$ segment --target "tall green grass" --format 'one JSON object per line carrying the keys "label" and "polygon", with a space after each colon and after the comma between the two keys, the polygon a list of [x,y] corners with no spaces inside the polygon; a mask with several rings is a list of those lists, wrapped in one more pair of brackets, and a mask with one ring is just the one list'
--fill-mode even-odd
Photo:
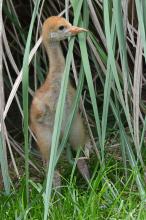
{"label": "tall green grass", "polygon": [[23,103],[24,121],[24,138],[25,156],[25,165],[26,183],[26,193],[27,203],[29,200],[29,188],[28,184],[29,176],[29,161],[28,163],[29,157],[29,146],[28,128],[29,124],[28,117],[29,119],[28,113],[29,115],[28,104],[28,94],[29,76],[29,57],[31,41],[33,28],[35,19],[37,15],[40,1],[36,1],[34,9],[32,16],[31,22],[29,30],[27,39],[26,44],[23,61],[22,71],[23,69],[22,87],[22,94],[24,98],[23,99]]}
{"label": "tall green grass", "polygon": [[[8,164],[6,152],[6,148],[5,133],[5,126],[3,118],[3,114],[5,101],[4,96],[4,89],[3,76],[2,71],[3,73],[2,64],[2,56],[3,52],[2,43],[2,33],[3,29],[2,22],[2,0],[0,3],[0,52],[1,50],[0,55],[0,104],[1,102],[0,111],[0,153],[0,160],[1,168],[3,179],[5,190],[7,195],[8,194],[10,193],[10,181],[8,169]],[[2,180],[1,181],[2,183]]]}
{"label": "tall green grass", "polygon": [[[20,1],[18,5],[11,1],[7,1],[3,2],[3,11],[4,17],[3,22],[5,30],[3,33],[4,49],[3,56],[5,66],[3,73],[4,91],[8,91],[5,109],[1,108],[1,112],[3,112],[3,118],[8,121],[6,129],[1,135],[1,143],[6,141],[4,132],[8,132],[9,142],[9,146],[13,147],[12,152],[16,150],[20,155],[24,155],[25,161],[25,178],[26,180],[24,194],[27,199],[26,205],[19,211],[26,215],[33,209],[35,203],[38,205],[37,200],[33,196],[33,201],[28,201],[30,188],[35,187],[43,199],[44,210],[41,204],[41,218],[47,219],[49,215],[53,219],[60,215],[60,209],[56,210],[53,199],[52,182],[55,167],[66,145],[70,127],[74,116],[78,108],[81,95],[82,93],[81,106],[83,116],[86,120],[87,127],[91,138],[91,142],[94,147],[94,163],[91,170],[94,170],[92,180],[89,184],[89,191],[82,196],[82,192],[78,191],[75,186],[68,185],[69,189],[60,195],[60,199],[66,200],[66,206],[74,212],[73,217],[78,213],[78,219],[101,217],[98,212],[105,217],[102,207],[99,211],[100,202],[110,207],[106,213],[108,217],[118,216],[122,218],[121,214],[130,216],[130,212],[135,208],[127,208],[128,205],[134,207],[133,196],[133,185],[137,190],[136,197],[139,202],[139,206],[134,209],[139,213],[132,212],[133,217],[141,218],[141,211],[143,217],[143,204],[140,204],[139,197],[143,203],[146,200],[145,181],[145,131],[146,127],[145,112],[145,100],[142,95],[145,88],[145,75],[144,71],[146,54],[146,39],[145,35],[146,29],[145,9],[146,5],[143,1],[112,1],[104,0],[102,4],[101,1],[90,0],[80,1],[75,0],[69,1],[46,1],[42,3],[39,1],[28,1],[30,16],[27,18],[25,23],[20,15],[17,7],[24,7]],[[31,136],[28,126],[29,124],[29,95],[32,96],[34,91],[43,81],[46,76],[48,65],[44,50],[40,48],[36,51],[41,41],[41,37],[37,43],[39,29],[41,35],[41,25],[45,18],[52,15],[60,13],[65,14],[65,16],[72,20],[74,25],[82,26],[89,29],[88,33],[79,35],[76,43],[75,38],[69,40],[66,58],[66,65],[62,81],[60,94],[57,106],[52,141],[50,161],[45,183],[43,187],[34,183],[29,184],[30,179],[29,174],[30,170],[29,165],[33,150],[30,150],[29,134]],[[63,111],[69,75],[73,71],[72,78],[77,79],[77,91],[72,111],[66,127],[66,131],[60,145],[59,140]],[[112,172],[103,172],[108,170],[110,161],[107,157],[109,148],[112,148],[112,154],[108,157],[117,154],[115,145],[117,145],[122,159],[121,168],[116,170],[117,174],[113,177]],[[3,151],[3,145],[0,144],[2,154],[0,158],[5,190],[9,194],[9,186],[8,163]],[[18,128],[8,113],[15,114],[13,110],[14,97],[16,100],[15,104],[23,125]],[[24,143],[21,144],[16,135],[19,129],[23,130],[24,134]],[[116,179],[120,180],[122,175],[124,186],[123,192]],[[126,206],[123,202],[127,199],[121,196],[125,193],[130,196]],[[73,210],[69,204],[69,195],[73,204]],[[29,69],[29,63],[33,56],[36,56],[31,63]],[[22,80],[22,91],[19,89],[19,85]],[[15,163],[17,164],[18,155],[15,155]],[[29,55],[31,48],[33,48],[30,60]],[[133,7],[133,18],[130,14]],[[100,172],[105,173],[100,178]],[[89,210],[89,204],[91,204],[91,210]],[[127,184],[130,189],[128,193]],[[95,201],[99,201],[97,206]],[[10,205],[15,205],[11,201]],[[99,169],[98,164],[102,167]],[[18,72],[22,67],[22,71]]]}

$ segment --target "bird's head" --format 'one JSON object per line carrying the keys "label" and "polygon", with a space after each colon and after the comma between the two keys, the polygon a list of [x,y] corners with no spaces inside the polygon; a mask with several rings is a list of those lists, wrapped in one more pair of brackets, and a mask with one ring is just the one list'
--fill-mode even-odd
{"label": "bird's head", "polygon": [[74,26],[71,25],[65,18],[57,16],[52,16],[45,20],[45,21],[43,25],[42,31],[42,35],[43,41],[45,44],[49,42],[54,42],[63,40],[71,36],[77,35],[77,34],[81,32],[85,32],[87,31],[86,29]]}

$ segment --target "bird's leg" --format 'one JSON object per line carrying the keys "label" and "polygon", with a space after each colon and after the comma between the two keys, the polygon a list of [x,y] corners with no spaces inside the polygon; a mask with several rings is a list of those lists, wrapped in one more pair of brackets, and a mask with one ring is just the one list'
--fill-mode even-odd
{"label": "bird's leg", "polygon": [[77,162],[77,166],[79,171],[83,177],[87,182],[90,180],[90,175],[89,171],[88,166],[85,159],[81,158],[79,158]]}
{"label": "bird's leg", "polygon": [[88,160],[91,149],[91,146],[90,141],[87,141],[86,145],[84,147],[84,153],[85,157],[80,157],[77,162],[77,165],[78,169],[84,178],[85,179],[88,181],[90,180],[90,175],[88,167],[86,160],[87,158]]}
{"label": "bird's leg", "polygon": [[[53,179],[53,187],[59,192],[60,192],[61,180],[60,174],[58,170],[56,169],[55,168]],[[48,168],[49,164],[49,161],[44,159],[43,157],[43,164],[47,171],[49,167]]]}
{"label": "bird's leg", "polygon": [[[78,156],[77,156],[75,160],[76,160],[76,164],[79,171],[84,179],[88,182],[90,179],[90,175],[88,167],[86,160],[86,159],[90,158],[89,157],[85,155],[85,157],[82,152],[79,151],[82,149],[78,149],[79,152],[77,154]],[[73,157],[70,147],[70,146],[68,146],[67,151],[67,156],[69,161],[73,166],[74,162],[72,159]],[[81,156],[79,157],[78,157],[79,155]]]}
{"label": "bird's leg", "polygon": [[60,192],[61,180],[60,174],[58,170],[55,170],[54,173],[53,182],[53,186],[56,190]]}
{"label": "bird's leg", "polygon": [[4,189],[3,188],[3,178],[0,170],[0,190]]}
{"label": "bird's leg", "polygon": [[[53,182],[53,186],[55,189],[56,190],[59,192],[60,192],[61,180],[60,172],[56,169],[54,171]],[[49,168],[48,165],[48,161],[46,162],[47,166],[45,167]]]}

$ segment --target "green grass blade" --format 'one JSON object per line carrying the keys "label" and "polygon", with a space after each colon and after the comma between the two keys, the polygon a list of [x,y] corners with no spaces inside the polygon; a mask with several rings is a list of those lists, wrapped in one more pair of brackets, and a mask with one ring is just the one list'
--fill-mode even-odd
{"label": "green grass blade", "polygon": [[[116,24],[117,35],[118,39],[120,54],[122,67],[123,77],[124,84],[126,92],[127,92],[128,88],[130,87],[127,87],[131,84],[130,81],[129,69],[128,64],[126,48],[126,40],[124,30],[122,16],[122,8],[121,1],[115,1],[114,8],[114,12],[113,10],[114,15],[114,19]],[[126,84],[129,83],[128,85]],[[127,97],[127,94],[126,95]]]}
{"label": "green grass blade", "polygon": [[[112,83],[113,78],[112,71],[110,64],[110,62],[109,57],[107,63],[107,68],[106,77],[104,85],[104,100],[103,105],[102,122],[102,144],[104,147],[105,141],[106,132],[107,126],[107,122],[108,114],[109,104],[111,92]],[[116,36],[115,33],[115,21],[116,20],[112,19],[112,29],[111,33],[112,33],[111,39],[112,39],[111,43],[113,46],[113,50],[115,51]]]}
{"label": "green grass blade", "polygon": [[[0,162],[2,173],[4,185],[4,187],[7,195],[8,194],[10,193],[10,180],[8,170],[8,164],[6,150],[5,138],[5,134],[4,130],[5,130],[4,126],[5,126],[3,117],[4,107],[4,82],[3,73],[2,56],[3,52],[2,41],[2,27],[3,29],[2,11],[3,1],[1,1],[0,4]],[[0,181],[2,182],[2,178]]]}
{"label": "green grass blade", "polygon": [[142,200],[145,200],[146,198],[146,192],[143,186],[142,179],[141,180],[141,175],[138,169],[137,162],[135,159],[135,157],[130,144],[129,141],[128,136],[127,136],[125,131],[119,114],[118,113],[116,108],[112,100],[111,99],[110,103],[115,117],[119,126],[120,131],[119,132],[121,136],[121,139],[124,141],[120,142],[126,146],[123,146],[123,148],[125,148],[127,153],[130,164],[132,168],[135,173],[136,181],[139,191],[140,195]]}
{"label": "green grass blade", "polygon": [[2,174],[4,185],[5,191],[7,195],[10,194],[10,179],[8,169],[8,163],[6,153],[6,146],[4,144],[4,139],[3,141],[4,135],[4,134],[1,130],[0,135],[0,153],[1,151],[0,156],[0,162],[1,166]]}
{"label": "green grass blade", "polygon": [[[128,64],[126,48],[126,41],[124,29],[123,25],[122,14],[122,6],[121,1],[115,1],[114,6],[114,12],[113,10],[114,17],[116,24],[117,35],[118,39],[120,55],[121,63],[122,67],[124,91],[125,102],[125,106],[127,113],[127,117],[130,118],[130,112],[129,107],[130,109],[130,104],[128,98],[128,93],[131,94],[131,82],[129,69]],[[129,124],[132,129],[132,121],[131,123],[129,119]]]}
{"label": "green grass blade", "polygon": [[[64,72],[61,83],[61,86],[60,93],[57,105],[55,117],[54,127],[52,139],[51,150],[49,166],[47,176],[46,190],[44,208],[44,220],[47,220],[49,213],[48,215],[48,211],[49,205],[48,207],[48,202],[50,202],[51,192],[53,178],[55,165],[57,150],[59,142],[60,133],[61,129],[61,126],[63,115],[64,106],[67,89],[69,75],[70,67],[72,56],[73,47],[74,43],[74,39],[71,39],[69,46],[68,52],[66,60],[66,64]],[[75,12],[75,16],[74,25],[77,25],[83,1],[79,1],[78,4],[77,11]]]}
{"label": "green grass blade", "polygon": [[67,123],[65,128],[65,132],[60,145],[58,150],[57,155],[56,164],[57,162],[58,161],[62,151],[63,151],[64,148],[68,138],[70,129],[72,124],[72,122],[76,113],[78,106],[81,95],[82,90],[83,86],[84,78],[83,66],[81,64],[80,76],[78,82],[76,94],[72,109],[72,111],[70,115]]}
{"label": "green grass blade", "polygon": [[68,53],[66,61],[67,65],[66,65],[63,77],[61,83],[61,88],[59,97],[56,110],[54,126],[52,138],[51,151],[49,165],[47,176],[46,191],[45,197],[45,201],[44,220],[48,219],[47,218],[48,212],[48,202],[50,202],[51,191],[53,178],[54,172],[55,164],[54,160],[56,160],[57,149],[59,144],[59,140],[61,128],[61,124],[63,116],[63,112],[66,94],[68,80],[70,67],[72,56],[73,47],[74,43],[74,39],[73,39],[70,41]]}
{"label": "green grass blade", "polygon": [[87,47],[85,43],[85,36],[81,34],[79,37],[79,42],[81,53],[83,64],[84,69],[88,85],[90,95],[92,103],[92,105],[94,113],[95,120],[96,124],[96,128],[98,133],[99,141],[101,149],[102,152],[101,134],[101,131],[99,115],[98,110],[96,99],[96,97],[94,89],[92,77],[89,61],[87,50]]}
{"label": "green grass blade", "polygon": [[125,113],[126,118],[128,123],[129,129],[131,133],[131,134],[133,138],[133,130],[132,126],[131,119],[129,112],[125,103],[124,99],[120,82],[118,75],[118,74],[115,61],[113,49],[111,43],[112,41],[111,36],[110,25],[109,16],[108,1],[106,0],[104,0],[104,18],[105,30],[107,42],[108,54],[112,70],[113,75],[116,85],[118,92],[118,94],[120,98],[121,104]]}
{"label": "green grass blade", "polygon": [[135,0],[136,9],[137,13],[138,21],[139,26],[142,40],[144,50],[144,54],[145,60],[146,62],[146,32],[144,22],[144,17],[143,17],[145,13],[144,9],[146,9],[146,8],[141,7],[146,5],[145,4],[143,5],[142,6],[142,2],[138,0]]}
{"label": "green grass blade", "polygon": [[144,141],[144,137],[146,129],[146,115],[144,120],[142,132],[140,142],[140,150]]}
{"label": "green grass blade", "polygon": [[35,20],[39,6],[40,0],[37,0],[35,4],[34,10],[33,12],[31,21],[29,30],[27,39],[26,44],[23,61],[23,65],[22,70],[23,68],[22,84],[23,100],[23,104],[24,122],[24,138],[25,156],[25,165],[26,183],[26,195],[27,201],[28,203],[29,195],[29,182],[28,184],[29,176],[29,147],[28,130],[28,90],[29,70],[29,56],[31,41],[32,33]]}

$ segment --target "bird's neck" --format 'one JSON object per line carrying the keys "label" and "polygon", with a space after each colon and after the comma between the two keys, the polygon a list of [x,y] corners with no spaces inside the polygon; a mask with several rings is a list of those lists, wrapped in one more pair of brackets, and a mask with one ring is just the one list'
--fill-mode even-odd
{"label": "bird's neck", "polygon": [[49,75],[55,75],[53,76],[61,75],[63,74],[65,66],[65,61],[62,50],[61,46],[59,42],[50,42],[47,46],[47,51],[49,62]]}

